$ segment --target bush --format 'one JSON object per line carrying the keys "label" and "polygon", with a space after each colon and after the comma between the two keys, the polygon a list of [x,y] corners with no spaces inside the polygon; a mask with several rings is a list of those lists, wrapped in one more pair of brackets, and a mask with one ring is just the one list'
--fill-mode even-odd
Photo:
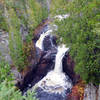
{"label": "bush", "polygon": [[9,42],[10,54],[13,61],[13,64],[17,66],[15,67],[19,68],[17,69],[21,71],[24,67],[25,66],[24,62],[25,60],[25,56],[22,55],[24,55],[23,51],[22,47],[23,49],[23,44],[20,31],[20,21],[16,15],[16,14],[12,8],[11,8],[7,10],[6,9],[5,14],[7,18],[6,17],[6,22],[8,25],[9,31],[8,29],[9,35]]}
{"label": "bush", "polygon": [[7,79],[8,76],[9,80],[10,80],[11,75],[9,75],[10,73],[10,67],[8,63],[7,63],[2,59],[0,59],[0,83],[4,81],[6,79]]}
{"label": "bush", "polygon": [[53,16],[58,14],[62,14],[66,13],[65,9],[68,7],[66,6],[68,2],[66,1],[68,0],[52,0],[50,7],[51,8],[50,11],[51,17],[53,14]]}
{"label": "bush", "polygon": [[28,91],[27,94],[27,96],[22,96],[21,92],[14,86],[14,82],[12,78],[11,72],[10,71],[10,67],[8,63],[6,63],[3,59],[0,63],[0,100],[36,100],[34,91],[30,92],[32,91]]}
{"label": "bush", "polygon": [[16,90],[16,89],[11,82],[7,82],[6,80],[0,84],[0,100],[37,100],[35,96],[35,93],[30,91],[28,91],[27,96],[22,96],[20,91],[18,90]]}
{"label": "bush", "polygon": [[[42,22],[42,20],[48,17],[47,9],[42,7],[36,0],[1,0],[0,3],[0,29],[2,29],[9,33],[9,45],[10,53],[13,63],[17,68],[19,71],[23,70],[24,67],[29,65],[28,64],[32,61],[27,62],[29,61],[27,60],[32,60],[32,57],[34,57],[34,51],[35,53],[34,47],[32,41],[33,36],[34,36],[33,32],[36,27]],[[10,65],[0,58],[0,100],[36,100],[35,94],[34,91],[27,91],[27,96],[22,96],[21,92],[14,86],[14,81],[12,78],[13,74],[12,76],[10,70]],[[28,43],[24,43],[24,42],[22,39],[21,26],[22,26],[27,29],[28,36],[27,37]],[[25,47],[26,46],[28,47]]]}
{"label": "bush", "polygon": [[[21,27],[22,25],[24,29],[25,28],[27,32],[27,36],[25,37],[27,42],[30,42],[27,44],[30,44],[32,40],[32,39],[34,36],[33,32],[36,27],[41,23],[43,19],[47,18],[48,14],[46,8],[44,8],[35,0],[27,0],[29,1],[25,0],[24,1],[22,0],[21,1],[19,0],[15,1],[11,0],[4,0],[4,4],[3,2],[2,7],[3,5],[2,10],[0,13],[1,13],[1,17],[0,21],[1,19],[5,24],[1,24],[2,26],[1,28],[5,25],[7,26],[7,28],[5,27],[6,31],[10,32],[9,33],[9,42],[10,54],[13,61],[13,65],[15,65],[18,69],[19,71],[23,70],[24,67],[28,65],[28,61],[26,53],[23,51],[24,45],[24,43],[22,39],[23,37],[21,36],[25,33],[21,33]],[[5,16],[5,17],[3,16],[4,14]],[[8,31],[7,29],[8,27]]]}
{"label": "bush", "polygon": [[7,25],[4,18],[3,11],[4,7],[2,3],[0,5],[0,29],[4,30],[8,30],[7,27]]}
{"label": "bush", "polygon": [[71,51],[70,52],[71,56],[74,58],[76,65],[75,70],[82,78],[82,79],[87,81],[88,82],[92,82],[96,84],[100,83],[100,48],[100,5],[99,7],[100,2],[97,0],[72,0],[74,1],[70,2],[66,5],[68,7],[65,9],[66,13],[70,13],[70,17],[62,21],[56,21],[55,23],[59,26],[57,34],[58,36],[63,38],[63,42],[67,44],[67,46],[69,46]]}

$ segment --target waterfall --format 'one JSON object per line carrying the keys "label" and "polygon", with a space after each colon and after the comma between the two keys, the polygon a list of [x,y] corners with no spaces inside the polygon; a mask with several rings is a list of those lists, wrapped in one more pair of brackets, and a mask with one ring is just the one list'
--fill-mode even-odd
{"label": "waterfall", "polygon": [[46,36],[51,35],[49,34],[53,31],[52,30],[48,30],[47,32],[41,34],[39,39],[36,43],[36,47],[41,48],[39,49],[43,50],[43,41]]}
{"label": "waterfall", "polygon": [[63,46],[58,46],[58,51],[56,55],[56,58],[54,70],[50,71],[44,78],[37,83],[35,87],[41,87],[39,88],[43,89],[43,91],[50,93],[54,93],[65,94],[65,90],[70,89],[71,89],[72,85],[72,84],[68,76],[65,75],[62,70],[62,60],[65,54],[69,49],[70,48],[66,48],[65,45],[61,45]]}
{"label": "waterfall", "polygon": [[[39,82],[34,85],[32,89],[34,90],[35,89],[39,91],[36,93],[40,94],[37,96],[42,99],[39,100],[45,100],[46,98],[44,97],[45,93],[48,93],[48,97],[49,96],[53,94],[58,94],[62,95],[63,98],[65,96],[66,98],[66,94],[70,92],[70,91],[72,87],[72,83],[70,79],[63,71],[63,58],[65,55],[65,53],[69,51],[69,48],[65,48],[67,47],[64,45],[65,44],[58,46],[53,43],[52,36],[54,36],[50,33],[55,31],[59,28],[55,25],[48,25],[48,31],[45,32],[41,34],[39,39],[38,39],[36,43],[36,47],[40,48],[42,51],[46,51],[47,54],[49,54],[49,52],[52,52],[52,49],[53,47],[53,50],[58,51],[55,53],[56,57],[55,58],[54,69],[50,70],[46,75],[46,76],[42,78]],[[54,17],[57,18],[60,20],[62,20],[68,17],[70,15],[65,14],[67,15],[59,15]],[[49,56],[52,56],[53,53],[51,53],[51,55]],[[53,99],[46,99],[48,100],[52,100]],[[55,99],[53,100],[58,100],[59,99]],[[53,59],[50,59],[50,57],[48,58],[51,60]],[[62,99],[60,100],[64,100],[66,99]],[[48,37],[49,34],[49,39]],[[44,99],[41,98],[43,97]],[[65,92],[67,91],[67,93]]]}
{"label": "waterfall", "polygon": [[66,53],[69,49],[70,48],[66,48],[65,45],[60,46],[58,48],[58,52],[56,56],[55,65],[54,71],[60,73],[62,72],[62,60],[65,54],[65,51]]}

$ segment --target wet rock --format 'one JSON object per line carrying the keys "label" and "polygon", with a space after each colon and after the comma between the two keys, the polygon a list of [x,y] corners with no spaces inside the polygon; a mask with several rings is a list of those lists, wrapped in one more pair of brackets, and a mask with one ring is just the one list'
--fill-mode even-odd
{"label": "wet rock", "polygon": [[[32,66],[30,71],[24,76],[23,83],[22,81],[20,85],[20,83],[16,85],[20,88],[20,90],[23,92],[27,91],[28,88],[30,88],[29,85],[30,83],[32,87],[33,86],[38,82],[45,76],[46,76],[47,73],[54,68],[54,62],[55,58],[56,50],[48,51],[49,52],[42,51],[38,48],[36,48],[36,58],[35,56],[36,60],[34,61],[36,61]],[[51,55],[52,53],[53,55],[54,56]]]}
{"label": "wet rock", "polygon": [[43,60],[44,59],[49,61],[50,60],[52,60],[54,63],[57,52],[57,49],[53,48],[52,49],[47,51],[47,53],[43,56]]}
{"label": "wet rock", "polygon": [[50,19],[47,18],[43,20],[37,27],[38,28],[35,28],[34,33],[35,35],[39,34],[42,30],[43,31],[44,26],[49,24],[50,20]]}
{"label": "wet rock", "polygon": [[37,62],[38,66],[42,66],[40,67],[47,65],[51,65],[49,64],[54,65],[55,57],[56,57],[57,49],[52,48],[52,49],[47,51],[43,51],[38,48],[36,50],[36,56],[37,60],[38,64]]}
{"label": "wet rock", "polygon": [[23,84],[20,84],[19,87],[22,92],[28,91],[26,90],[30,87],[27,85],[31,84],[31,86],[33,86],[43,78],[48,72],[51,68],[52,64],[52,63],[47,64],[43,63],[45,64],[42,63],[41,65],[41,63],[35,67],[33,67],[35,68],[31,71],[24,77]]}
{"label": "wet rock", "polygon": [[57,40],[56,36],[50,36],[50,35],[46,37],[45,38],[43,42],[44,47],[44,51],[47,51],[53,49],[51,48],[56,48],[57,45],[56,40]]}
{"label": "wet rock", "polygon": [[37,62],[39,62],[46,53],[47,52],[45,52],[40,49],[36,47],[36,57],[35,57]]}
{"label": "wet rock", "polygon": [[39,32],[39,33],[34,35],[34,39],[33,39],[35,43],[36,43],[36,42],[40,37],[40,35],[48,31],[48,25],[45,25],[43,28],[43,30]]}
{"label": "wet rock", "polygon": [[76,74],[74,70],[75,66],[75,63],[72,59],[69,54],[66,54],[64,58],[63,59],[63,70],[71,79],[73,83],[73,84],[77,83],[80,78],[80,76]]}

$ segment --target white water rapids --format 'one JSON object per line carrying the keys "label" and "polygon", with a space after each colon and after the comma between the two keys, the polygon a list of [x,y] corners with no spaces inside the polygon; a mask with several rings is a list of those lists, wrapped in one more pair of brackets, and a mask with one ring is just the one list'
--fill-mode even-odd
{"label": "white water rapids", "polygon": [[54,93],[64,93],[66,89],[67,90],[69,88],[73,87],[72,86],[71,82],[69,80],[68,76],[65,75],[62,70],[62,61],[63,57],[65,54],[65,52],[67,52],[69,48],[65,48],[65,46],[59,46],[58,48],[58,52],[56,56],[56,58],[54,70],[50,71],[37,85],[45,91],[51,93],[49,92]]}
{"label": "white water rapids", "polygon": [[[66,52],[68,52],[69,48],[66,48],[65,45],[62,45],[57,47],[57,52],[55,60],[55,63],[54,70],[53,70],[49,72],[48,73],[45,77],[36,84],[35,87],[39,87],[43,89],[43,91],[50,93],[58,93],[62,94],[60,93],[65,93],[65,90],[70,89],[72,88],[72,84],[68,76],[66,75],[65,74],[62,69],[63,65],[62,67],[62,60]],[[46,36],[51,35],[51,36],[53,35],[49,33],[53,32],[52,28],[51,30],[50,28],[46,33],[42,33],[40,36],[40,37],[36,43],[36,46],[42,50],[43,50],[43,42]]]}
{"label": "white water rapids", "polygon": [[72,85],[70,81],[69,80],[68,76],[65,75],[62,70],[62,60],[65,54],[65,51],[66,53],[69,49],[70,48],[66,48],[64,44],[63,46],[58,46],[58,52],[56,56],[55,65],[54,70],[50,71],[38,84],[37,82],[37,86],[41,88],[45,91],[51,93],[49,92],[54,93],[64,93],[66,89],[67,90],[69,87],[71,90]]}

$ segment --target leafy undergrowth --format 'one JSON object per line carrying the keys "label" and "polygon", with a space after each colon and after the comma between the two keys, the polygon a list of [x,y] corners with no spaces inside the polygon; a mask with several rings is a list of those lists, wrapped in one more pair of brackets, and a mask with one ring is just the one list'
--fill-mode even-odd
{"label": "leafy undergrowth", "polygon": [[10,71],[10,65],[3,60],[1,60],[0,65],[0,100],[36,100],[35,94],[34,91],[29,91],[27,92],[27,96],[22,96],[21,92],[15,87],[13,77],[12,79],[13,76]]}

